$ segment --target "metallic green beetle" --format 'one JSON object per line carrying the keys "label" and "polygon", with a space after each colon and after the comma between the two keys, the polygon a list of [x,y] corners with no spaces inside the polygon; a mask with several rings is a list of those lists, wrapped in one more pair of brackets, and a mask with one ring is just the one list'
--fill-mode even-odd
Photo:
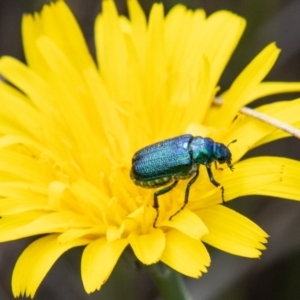
{"label": "metallic green beetle", "polygon": [[[179,180],[191,178],[187,185],[185,192],[184,204],[177,212],[170,217],[170,220],[184,208],[188,202],[190,188],[197,179],[199,175],[199,165],[205,165],[211,183],[217,187],[221,185],[214,179],[211,169],[211,164],[217,162],[221,164],[226,163],[232,171],[231,159],[232,155],[227,146],[223,144],[215,142],[211,139],[198,136],[195,137],[189,134],[185,134],[180,136],[165,140],[148,146],[136,152],[133,157],[132,161],[131,178],[136,185],[146,188],[156,188],[170,184],[154,193],[154,204],[153,206],[156,210],[157,214],[152,227],[156,227],[156,223],[159,216],[159,209],[158,196],[167,193],[176,186]],[[224,188],[221,186],[222,194],[222,200],[224,203]]]}

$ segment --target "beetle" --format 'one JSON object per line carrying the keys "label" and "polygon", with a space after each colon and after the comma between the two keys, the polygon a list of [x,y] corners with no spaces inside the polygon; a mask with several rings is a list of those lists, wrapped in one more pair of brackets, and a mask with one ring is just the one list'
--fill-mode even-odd
{"label": "beetle", "polygon": [[[156,188],[166,186],[154,193],[154,202],[153,206],[156,210],[156,216],[153,225],[154,229],[159,216],[159,206],[158,197],[172,190],[177,184],[179,180],[191,178],[186,187],[183,206],[174,214],[168,219],[170,220],[182,210],[187,205],[191,186],[195,183],[199,175],[199,165],[205,165],[210,182],[218,188],[220,185],[214,178],[211,168],[211,164],[214,163],[217,169],[217,162],[221,164],[226,163],[229,168],[233,171],[233,167],[231,163],[232,157],[230,150],[224,144],[216,142],[210,138],[206,138],[189,134],[185,134],[179,136],[161,141],[148,146],[136,152],[132,159],[132,166],[130,176],[135,184],[144,188]],[[224,189],[221,185],[222,201],[224,204]]]}

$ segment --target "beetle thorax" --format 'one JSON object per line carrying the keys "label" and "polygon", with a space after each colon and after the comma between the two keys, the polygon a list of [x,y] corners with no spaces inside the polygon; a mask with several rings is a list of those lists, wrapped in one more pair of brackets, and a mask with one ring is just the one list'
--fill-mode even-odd
{"label": "beetle thorax", "polygon": [[215,160],[214,155],[214,142],[211,138],[194,137],[190,144],[190,148],[189,150],[191,154],[192,158],[195,163],[200,164],[206,165],[210,164]]}

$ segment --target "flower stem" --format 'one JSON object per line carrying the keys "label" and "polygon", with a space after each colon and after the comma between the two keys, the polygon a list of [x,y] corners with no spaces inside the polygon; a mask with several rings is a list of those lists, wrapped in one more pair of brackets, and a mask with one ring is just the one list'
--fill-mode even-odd
{"label": "flower stem", "polygon": [[186,287],[181,274],[175,271],[163,264],[155,264],[148,267],[149,272],[159,291],[162,299],[167,300],[193,300]]}
{"label": "flower stem", "polygon": [[[240,108],[239,112],[243,114],[254,118],[273,126],[294,136],[299,139],[300,139],[300,131],[299,129],[279,120],[257,111],[257,110],[247,107],[243,107],[241,108]],[[223,99],[219,98],[215,98],[213,103],[216,105],[222,105],[223,103]]]}

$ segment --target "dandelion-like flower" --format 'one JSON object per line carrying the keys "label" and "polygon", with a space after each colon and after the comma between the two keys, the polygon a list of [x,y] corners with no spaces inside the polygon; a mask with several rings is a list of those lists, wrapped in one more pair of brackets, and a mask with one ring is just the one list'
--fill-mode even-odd
{"label": "dandelion-like flower", "polygon": [[[273,127],[238,113],[241,107],[258,98],[276,93],[300,91],[300,83],[261,82],[276,61],[279,51],[273,43],[261,51],[221,96],[224,101],[222,106],[211,105],[219,90],[218,81],[244,30],[245,20],[227,11],[216,12],[207,18],[202,10],[191,11],[178,4],[164,17],[163,4],[154,4],[148,22],[136,0],[128,0],[129,19],[118,15],[113,0],[104,0],[102,13],[96,20],[95,31],[97,66],[93,61],[76,21],[65,3],[61,1],[44,7],[40,14],[26,15],[23,21],[23,35],[27,66],[9,56],[0,59],[0,72],[7,81],[0,84],[1,109],[0,114],[0,196],[0,241],[4,242],[34,235],[44,235],[27,247],[18,260],[13,273],[12,284],[14,295],[33,296],[41,282],[57,259],[68,249],[78,246],[85,246],[82,257],[81,272],[85,290],[89,293],[99,289],[108,278],[125,248],[130,245],[139,261],[146,265],[161,261],[184,275],[198,277],[207,270],[211,260],[203,242],[230,253],[246,257],[259,257],[265,246],[267,234],[249,219],[222,205],[221,191],[210,183],[204,167],[200,167],[200,177],[192,187],[188,205],[170,221],[169,219],[182,205],[187,182],[183,179],[173,190],[159,198],[159,216],[155,229],[153,224],[156,214],[153,204],[153,191],[135,185],[130,178],[131,158],[136,151],[155,142],[186,133],[209,138],[226,145],[236,139],[236,143],[230,145],[235,172],[228,168],[212,170],[216,179],[225,189],[225,202],[244,195],[258,194],[300,200],[300,188],[297,180],[300,168],[300,162],[280,157],[256,157],[238,162],[248,150],[287,135]],[[259,111],[294,125],[300,125],[300,99],[262,106]]]}

